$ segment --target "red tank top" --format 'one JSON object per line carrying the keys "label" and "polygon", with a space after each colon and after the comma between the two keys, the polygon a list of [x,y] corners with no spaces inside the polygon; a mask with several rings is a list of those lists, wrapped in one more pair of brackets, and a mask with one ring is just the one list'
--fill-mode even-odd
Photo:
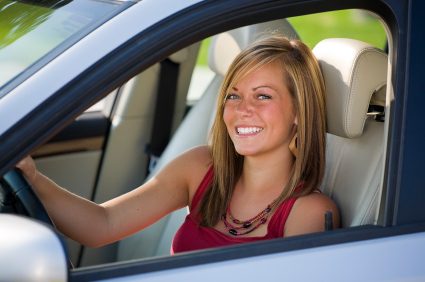
{"label": "red tank top", "polygon": [[283,232],[286,221],[291,210],[296,200],[295,197],[290,198],[281,203],[277,208],[275,212],[270,219],[267,229],[267,233],[265,236],[245,237],[234,236],[225,234],[213,228],[201,226],[198,213],[196,211],[199,204],[208,187],[209,187],[213,177],[213,169],[211,167],[206,174],[200,184],[192,200],[189,213],[186,217],[184,222],[174,236],[170,252],[172,254],[186,251],[190,251],[223,246],[248,242],[252,242],[275,238],[280,238],[284,236]]}

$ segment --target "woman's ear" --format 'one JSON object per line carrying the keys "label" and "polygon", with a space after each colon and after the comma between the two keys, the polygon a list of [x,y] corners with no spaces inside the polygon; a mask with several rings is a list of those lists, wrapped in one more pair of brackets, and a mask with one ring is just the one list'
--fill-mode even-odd
{"label": "woman's ear", "polygon": [[296,115],[295,117],[294,124],[297,125],[298,125],[298,119]]}

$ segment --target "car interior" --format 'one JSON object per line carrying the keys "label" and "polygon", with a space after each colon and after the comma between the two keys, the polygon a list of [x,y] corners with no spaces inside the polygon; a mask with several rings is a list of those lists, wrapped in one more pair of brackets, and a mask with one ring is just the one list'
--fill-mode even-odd
{"label": "car interior", "polygon": [[[282,19],[242,27],[212,36],[208,52],[208,67],[213,74],[210,83],[206,85],[197,102],[188,111],[187,96],[201,43],[195,43],[173,54],[166,59],[179,66],[174,83],[174,108],[167,111],[171,117],[167,125],[155,123],[161,104],[157,100],[163,80],[161,74],[165,67],[162,63],[157,63],[136,76],[107,96],[96,110],[84,113],[74,123],[87,119],[100,117],[105,121],[103,135],[85,135],[77,140],[65,141],[56,137],[33,153],[40,170],[62,186],[81,196],[100,203],[137,187],[163,167],[167,162],[184,151],[194,146],[208,143],[208,134],[214,116],[216,96],[226,71],[233,58],[252,41],[265,34],[278,31],[291,38],[300,37],[289,21]],[[327,38],[319,42],[313,49],[323,72],[326,88],[327,132],[327,156],[326,171],[321,190],[333,199],[340,209],[342,228],[364,225],[379,225],[383,185],[387,125],[384,113],[388,111],[387,77],[388,60],[386,52],[356,39],[338,38]],[[70,258],[75,266],[88,266],[102,263],[169,255],[171,240],[187,213],[185,208],[172,213],[148,228],[118,242],[98,249],[87,248],[67,239]],[[158,126],[169,126],[169,141],[157,160],[149,149]]]}

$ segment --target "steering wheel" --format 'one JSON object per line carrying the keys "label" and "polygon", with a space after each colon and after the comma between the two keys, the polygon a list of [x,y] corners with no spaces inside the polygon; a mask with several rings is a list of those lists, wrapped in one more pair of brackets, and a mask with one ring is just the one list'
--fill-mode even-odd
{"label": "steering wheel", "polygon": [[43,222],[51,226],[54,226],[44,207],[29,184],[18,169],[14,168],[3,175],[3,177],[0,182],[0,191],[2,194],[0,197],[3,202],[1,208],[5,210],[8,210],[23,214]]}

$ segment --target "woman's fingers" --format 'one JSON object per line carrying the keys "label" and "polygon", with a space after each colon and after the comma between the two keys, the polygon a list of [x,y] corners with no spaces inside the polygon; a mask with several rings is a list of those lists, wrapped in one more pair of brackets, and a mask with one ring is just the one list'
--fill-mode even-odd
{"label": "woman's fingers", "polygon": [[27,179],[28,181],[33,182],[36,176],[36,167],[33,159],[29,156],[27,156],[16,164],[16,167],[21,170],[23,174]]}

